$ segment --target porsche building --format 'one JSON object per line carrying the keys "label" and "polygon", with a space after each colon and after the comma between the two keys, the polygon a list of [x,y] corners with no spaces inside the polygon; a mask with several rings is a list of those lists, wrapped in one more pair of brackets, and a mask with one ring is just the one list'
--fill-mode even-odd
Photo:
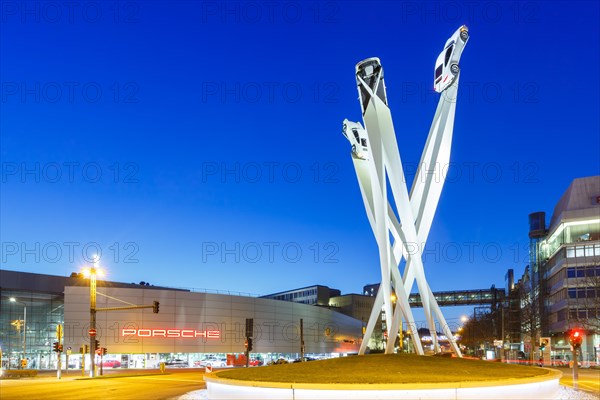
{"label": "porsche building", "polygon": [[[156,368],[160,362],[176,362],[180,366],[194,367],[209,359],[233,365],[244,351],[246,319],[253,318],[253,346],[251,357],[265,362],[282,358],[291,359],[299,357],[301,345],[301,320],[306,355],[332,357],[357,353],[362,335],[362,325],[360,321],[327,308],[266,298],[208,293],[154,286],[98,281],[96,337],[102,347],[108,350],[102,361],[105,367],[138,368]],[[28,368],[43,369],[56,369],[57,354],[52,348],[57,336],[57,325],[63,325],[63,365],[68,364],[70,368],[81,368],[83,363],[89,364],[89,356],[81,357],[81,348],[90,343],[90,282],[77,274],[65,277],[0,270],[0,347],[3,354],[2,367],[15,369],[24,357]],[[159,312],[155,313],[152,306],[155,301],[159,302]]]}

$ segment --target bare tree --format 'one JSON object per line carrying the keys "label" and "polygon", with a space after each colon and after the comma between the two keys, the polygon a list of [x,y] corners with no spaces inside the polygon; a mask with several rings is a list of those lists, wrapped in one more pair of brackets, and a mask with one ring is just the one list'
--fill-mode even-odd
{"label": "bare tree", "polygon": [[490,309],[477,307],[474,311],[473,315],[465,323],[462,329],[460,343],[469,348],[473,349],[473,354],[476,355],[478,350],[482,344],[491,343],[497,338],[495,326],[497,325],[495,319],[495,314]]}
{"label": "bare tree", "polygon": [[532,360],[537,344],[536,342],[541,333],[541,319],[542,307],[539,290],[541,289],[539,285],[534,285],[530,275],[530,269],[527,265],[523,277],[519,282],[519,290],[521,306],[521,327],[522,339],[524,343],[529,343],[530,347],[529,352],[529,359]]}

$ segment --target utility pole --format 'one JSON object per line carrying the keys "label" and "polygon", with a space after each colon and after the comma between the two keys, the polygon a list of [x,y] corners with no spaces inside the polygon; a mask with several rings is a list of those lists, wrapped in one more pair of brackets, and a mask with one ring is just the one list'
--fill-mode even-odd
{"label": "utility pole", "polygon": [[90,370],[90,377],[95,377],[96,373],[95,357],[96,349],[100,347],[97,340],[96,321],[96,315],[97,311],[115,311],[135,309],[152,308],[154,313],[158,313],[160,303],[157,301],[153,301],[153,305],[143,306],[112,307],[98,308],[96,307],[97,287],[97,275],[103,276],[102,270],[96,267],[97,257],[93,267],[84,269],[83,271],[83,275],[90,278],[90,327],[88,332],[90,341],[89,346],[89,352],[91,365]]}
{"label": "utility pole", "polygon": [[[63,328],[61,324],[58,324],[56,328],[56,335],[58,342],[58,346],[59,352],[57,352],[57,358],[58,356],[57,365],[57,379],[61,379],[62,368],[61,359],[62,350],[62,346]],[[67,367],[68,365],[68,360],[67,362]]]}
{"label": "utility pole", "polygon": [[504,311],[504,304],[502,304],[501,309],[501,331],[502,347],[501,360],[503,363],[506,359],[505,352],[505,330]]}
{"label": "utility pole", "polygon": [[304,362],[305,360],[305,348],[304,335],[303,324],[303,320],[301,317],[300,322],[300,348],[301,362]]}
{"label": "utility pole", "polygon": [[250,351],[253,349],[253,318],[246,318],[245,323],[246,323],[245,330],[245,350],[246,364],[246,368],[250,367],[249,366]]}
{"label": "utility pole", "polygon": [[91,364],[90,369],[90,377],[95,377],[95,361],[96,327],[96,274],[97,272],[95,267],[92,267],[90,273],[90,325],[89,334],[90,340],[89,351]]}

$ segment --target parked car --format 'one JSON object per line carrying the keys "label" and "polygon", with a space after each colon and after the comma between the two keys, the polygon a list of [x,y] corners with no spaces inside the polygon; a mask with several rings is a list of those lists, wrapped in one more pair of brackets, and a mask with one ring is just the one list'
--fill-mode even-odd
{"label": "parked car", "polygon": [[165,365],[168,367],[175,368],[183,368],[188,367],[188,363],[185,361],[181,359],[173,359],[166,361]]}
{"label": "parked car", "polygon": [[103,368],[119,368],[121,367],[121,363],[119,360],[113,359],[111,360],[103,360],[102,364]]}
{"label": "parked car", "polygon": [[227,359],[225,358],[210,358],[203,360],[200,364],[200,366],[205,367],[209,365],[214,368],[215,367],[226,367],[227,365]]}
{"label": "parked car", "polygon": [[283,358],[280,358],[276,360],[271,360],[268,364],[268,365],[272,365],[287,364],[289,363],[288,360],[287,360]]}
{"label": "parked car", "polygon": [[568,361],[565,359],[564,355],[560,354],[561,355],[555,355],[551,356],[551,365],[560,367],[567,366],[569,365]]}
{"label": "parked car", "polygon": [[[315,361],[316,359],[312,357],[304,357],[304,361],[307,362],[311,361]],[[302,362],[302,359],[300,358],[298,358],[294,360],[293,363],[297,363]]]}
{"label": "parked car", "polygon": [[264,364],[263,360],[254,358],[253,358],[249,360],[249,365],[254,366],[262,366]]}

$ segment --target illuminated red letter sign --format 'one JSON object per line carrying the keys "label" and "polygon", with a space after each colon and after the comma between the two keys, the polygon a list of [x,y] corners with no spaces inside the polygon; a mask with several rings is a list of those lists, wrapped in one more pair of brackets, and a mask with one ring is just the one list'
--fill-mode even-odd
{"label": "illuminated red letter sign", "polygon": [[216,339],[220,338],[220,331],[212,330],[204,330],[200,331],[192,329],[145,329],[123,328],[121,336],[124,337],[129,337],[131,336],[143,338],[148,337],[181,338],[197,338],[199,337],[211,339]]}

